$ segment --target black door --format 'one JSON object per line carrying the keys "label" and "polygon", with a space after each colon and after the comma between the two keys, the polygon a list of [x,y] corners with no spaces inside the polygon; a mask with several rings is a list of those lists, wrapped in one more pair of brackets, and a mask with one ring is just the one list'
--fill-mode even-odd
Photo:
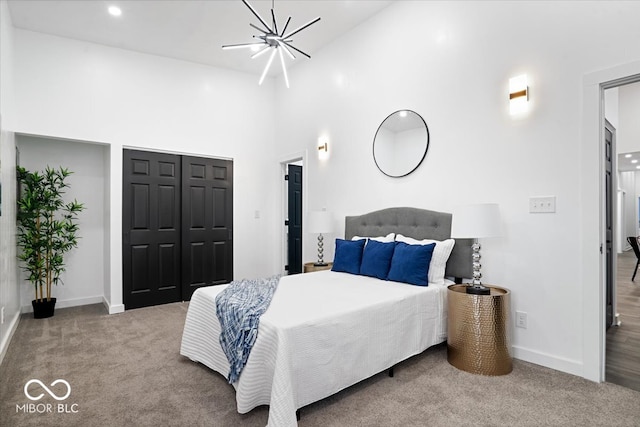
{"label": "black door", "polygon": [[614,287],[613,272],[614,268],[613,263],[613,205],[614,201],[613,162],[613,157],[615,150],[613,133],[613,127],[607,122],[605,126],[605,225],[606,241],[605,245],[606,273],[606,329],[613,325],[614,319]]}
{"label": "black door", "polygon": [[233,221],[233,162],[229,160],[209,159],[132,150],[124,150],[123,165],[123,296],[125,308],[129,309],[187,300],[198,287],[231,282],[233,275],[232,225]]}
{"label": "black door", "polygon": [[287,240],[288,256],[288,275],[302,273],[302,172],[302,166],[292,165],[288,165],[288,236]]}
{"label": "black door", "polygon": [[180,186],[181,168],[180,157],[173,155],[129,150],[125,150],[123,168],[123,276],[124,304],[127,309],[179,301],[181,297],[180,221],[181,209],[181,190]]}
{"label": "black door", "polygon": [[227,283],[233,280],[233,164],[231,160],[210,159],[182,156],[182,193],[183,197],[182,236],[183,279],[182,296],[183,300],[189,300],[194,291],[199,287]]}

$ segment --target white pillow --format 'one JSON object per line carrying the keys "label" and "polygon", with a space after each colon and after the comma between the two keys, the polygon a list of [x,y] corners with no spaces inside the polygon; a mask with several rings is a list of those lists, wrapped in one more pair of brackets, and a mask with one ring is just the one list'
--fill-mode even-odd
{"label": "white pillow", "polygon": [[389,233],[388,235],[384,236],[372,237],[368,237],[354,236],[351,240],[356,240],[369,239],[384,243],[392,242],[395,241],[395,233]]}
{"label": "white pillow", "polygon": [[443,241],[432,240],[430,239],[418,240],[398,234],[396,236],[396,241],[414,245],[424,245],[434,243],[436,244],[433,253],[428,272],[428,282],[433,284],[444,285],[445,283],[444,275],[445,275],[446,264],[449,257],[455,244],[455,239],[447,239]]}

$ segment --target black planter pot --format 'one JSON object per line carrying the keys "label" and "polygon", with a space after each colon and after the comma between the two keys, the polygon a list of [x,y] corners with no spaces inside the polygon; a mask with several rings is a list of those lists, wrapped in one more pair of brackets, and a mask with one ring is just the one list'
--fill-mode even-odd
{"label": "black planter pot", "polygon": [[48,302],[46,299],[40,300],[32,300],[34,318],[39,319],[53,317],[54,313],[56,298],[52,298]]}

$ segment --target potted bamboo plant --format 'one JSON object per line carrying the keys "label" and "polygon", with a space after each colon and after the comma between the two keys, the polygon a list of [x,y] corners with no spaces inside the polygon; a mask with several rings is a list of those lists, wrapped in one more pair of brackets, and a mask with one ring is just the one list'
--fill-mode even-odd
{"label": "potted bamboo plant", "polygon": [[75,200],[71,203],[63,200],[64,190],[70,186],[64,180],[73,173],[64,168],[55,169],[48,167],[42,172],[31,172],[22,167],[18,167],[17,171],[20,193],[17,204],[17,216],[18,224],[17,243],[20,250],[18,256],[22,263],[22,269],[26,272],[28,281],[35,286],[35,298],[32,302],[35,318],[53,317],[56,299],[51,297],[51,285],[61,283],[60,274],[65,271],[64,254],[77,246],[78,232],[77,216],[85,207]]}

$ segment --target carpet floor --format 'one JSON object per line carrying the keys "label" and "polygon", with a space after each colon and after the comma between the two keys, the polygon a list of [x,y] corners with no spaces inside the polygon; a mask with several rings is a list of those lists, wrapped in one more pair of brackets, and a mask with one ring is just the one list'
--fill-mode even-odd
{"label": "carpet floor", "polygon": [[[0,369],[0,426],[17,426],[266,426],[269,408],[259,407],[244,415],[238,414],[235,408],[234,390],[222,376],[181,356],[178,352],[188,303],[177,303],[129,311],[116,315],[108,315],[101,304],[57,310],[54,318],[37,320],[28,315],[23,315]],[[474,375],[456,369],[446,362],[446,345],[438,345],[398,365],[393,378],[381,373],[333,396],[301,409],[300,427],[388,426],[640,426],[640,392],[609,383],[597,384],[581,378],[517,360],[510,375],[495,377]],[[57,378],[68,382],[69,388],[63,383],[52,384]],[[43,393],[41,400],[31,401],[26,394],[34,398]],[[62,398],[69,391],[69,397],[59,401],[53,396]]]}

